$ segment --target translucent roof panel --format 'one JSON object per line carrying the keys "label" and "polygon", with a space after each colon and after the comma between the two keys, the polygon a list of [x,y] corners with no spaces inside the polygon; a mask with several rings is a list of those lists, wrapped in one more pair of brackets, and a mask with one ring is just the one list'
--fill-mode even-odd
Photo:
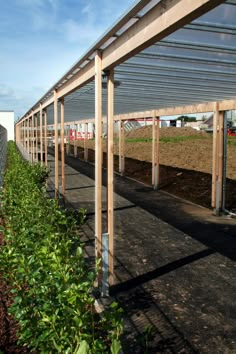
{"label": "translucent roof panel", "polygon": [[139,53],[116,68],[116,77],[121,83],[120,87],[116,89],[115,98],[116,113],[121,113],[193,104],[235,98],[236,92],[236,1],[228,1],[172,34],[161,41]]}
{"label": "translucent roof panel", "polygon": [[[115,89],[115,114],[187,105],[236,98],[236,0],[229,0],[172,34],[129,59],[115,68],[115,79],[119,84]],[[82,88],[65,97],[65,120],[71,122],[94,117],[95,113],[94,108],[95,91],[94,80]],[[136,17],[130,19],[116,34],[122,33],[160,1],[154,0],[138,12]],[[103,113],[105,116],[107,103],[106,90],[104,85],[103,92]],[[115,40],[114,35],[104,44],[104,48]],[[53,107],[48,110],[53,111]]]}

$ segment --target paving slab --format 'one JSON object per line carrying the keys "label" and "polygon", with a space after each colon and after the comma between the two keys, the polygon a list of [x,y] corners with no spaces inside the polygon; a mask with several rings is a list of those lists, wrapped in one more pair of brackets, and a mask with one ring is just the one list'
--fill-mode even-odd
{"label": "paving slab", "polygon": [[[236,307],[235,303],[236,289],[236,221],[213,216],[211,211],[167,194],[160,191],[156,192],[140,183],[115,175],[114,211],[115,241],[114,247],[115,283],[111,290],[111,294],[124,309],[125,329],[123,340],[124,353],[236,353]],[[82,207],[87,209],[87,221],[80,231],[86,246],[87,257],[94,257],[94,166],[67,155],[65,169],[67,206],[77,209]],[[103,187],[103,231],[106,231],[106,189]],[[53,157],[49,157],[52,175],[47,188],[53,192],[53,176],[54,164]]]}

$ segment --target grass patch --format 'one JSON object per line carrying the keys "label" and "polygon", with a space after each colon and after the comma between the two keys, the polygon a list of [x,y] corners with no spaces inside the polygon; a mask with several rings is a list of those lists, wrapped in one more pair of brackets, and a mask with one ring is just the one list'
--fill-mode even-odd
{"label": "grass patch", "polygon": [[231,146],[236,146],[236,137],[228,137],[227,144]]}
{"label": "grass patch", "polygon": [[177,143],[185,141],[193,140],[197,140],[208,139],[208,137],[206,137],[195,135],[191,135],[189,136],[182,136],[166,137],[161,137],[160,140],[161,142],[166,143]]}
{"label": "grass patch", "polygon": [[142,142],[152,142],[152,138],[127,138],[129,139],[125,139],[125,142],[129,143]]}
{"label": "grass patch", "polygon": [[[164,137],[160,137],[160,142],[165,143],[178,143],[184,141],[200,139],[206,139],[209,137],[205,137],[196,135],[192,135],[190,136],[182,136]],[[128,143],[147,142],[152,142],[152,138],[128,138],[124,140],[126,141],[124,142]],[[115,139],[115,141],[119,142],[119,139]]]}

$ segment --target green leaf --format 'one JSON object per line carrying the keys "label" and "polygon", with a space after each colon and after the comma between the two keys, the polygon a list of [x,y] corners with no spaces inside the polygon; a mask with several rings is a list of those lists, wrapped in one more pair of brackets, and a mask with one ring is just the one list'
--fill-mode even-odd
{"label": "green leaf", "polygon": [[121,350],[122,349],[120,341],[116,339],[114,339],[111,346],[111,353],[114,354],[119,354],[119,353]]}
{"label": "green leaf", "polygon": [[88,345],[87,341],[83,340],[80,344],[78,351],[75,352],[75,354],[87,354],[89,349],[89,345]]}

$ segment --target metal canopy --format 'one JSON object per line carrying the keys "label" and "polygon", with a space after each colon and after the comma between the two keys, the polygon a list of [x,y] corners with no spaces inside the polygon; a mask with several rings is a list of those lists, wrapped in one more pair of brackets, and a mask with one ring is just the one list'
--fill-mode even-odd
{"label": "metal canopy", "polygon": [[[234,99],[236,90],[236,0],[228,0],[184,27],[127,60],[115,68],[115,78],[120,84],[115,90],[115,115],[124,113],[179,106],[222,100]],[[90,80],[88,84],[65,97],[65,121],[76,121],[81,119],[94,118],[94,105],[95,91],[94,82]],[[119,20],[112,29],[108,30],[109,36],[103,44],[101,39],[100,49],[106,48],[131,26],[138,21],[154,6],[161,1],[139,1],[127,13],[126,21]],[[95,53],[91,51],[86,59],[61,79],[54,88],[58,88],[85,66],[88,62],[93,60]],[[106,88],[103,88],[103,114],[106,115]],[[53,122],[52,110],[49,106],[48,112],[49,124]],[[53,92],[48,92],[44,99],[50,96]],[[128,14],[133,14],[129,18]]]}

